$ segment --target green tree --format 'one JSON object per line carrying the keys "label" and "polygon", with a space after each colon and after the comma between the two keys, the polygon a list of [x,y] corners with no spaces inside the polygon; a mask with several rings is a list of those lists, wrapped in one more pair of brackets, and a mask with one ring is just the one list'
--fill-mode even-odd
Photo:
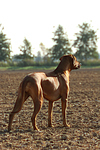
{"label": "green tree", "polygon": [[23,42],[23,46],[20,46],[19,48],[22,53],[22,54],[18,56],[18,59],[25,59],[32,58],[32,47],[30,42],[25,38],[24,38]]}
{"label": "green tree", "polygon": [[41,44],[39,45],[42,51],[44,57],[47,53],[47,50],[44,45],[43,43],[39,43]]}
{"label": "green tree", "polygon": [[92,29],[91,28],[90,24],[86,23],[81,24],[83,25],[78,25],[80,29],[79,33],[77,33],[75,34],[77,38],[76,39],[74,42],[73,46],[77,49],[76,50],[75,56],[80,59],[81,63],[84,59],[86,62],[88,58],[98,58],[97,45],[96,46],[97,41],[98,37],[97,39],[96,31],[95,31]]}
{"label": "green tree", "polygon": [[58,60],[61,56],[65,54],[69,54],[72,53],[71,46],[70,47],[70,42],[69,41],[66,32],[65,34],[63,28],[60,24],[57,29],[54,33],[54,38],[51,39],[55,42],[55,44],[50,50],[51,56],[53,61],[56,60]]}
{"label": "green tree", "polygon": [[48,47],[47,49],[43,43],[39,43],[41,44],[39,45],[42,51],[43,55],[43,60],[44,64],[48,64],[47,65],[51,63],[51,60],[49,56],[48,55]]}
{"label": "green tree", "polygon": [[0,25],[1,30],[0,33],[0,61],[6,61],[10,59],[11,48],[11,44],[9,39],[6,38],[6,34],[3,33],[3,29],[5,28],[1,27],[1,23]]}

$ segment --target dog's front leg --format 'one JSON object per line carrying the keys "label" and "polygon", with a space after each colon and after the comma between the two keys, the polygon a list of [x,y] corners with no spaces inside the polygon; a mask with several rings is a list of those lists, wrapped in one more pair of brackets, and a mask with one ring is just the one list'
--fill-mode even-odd
{"label": "dog's front leg", "polygon": [[48,127],[52,127],[52,120],[51,122],[52,116],[52,112],[53,102],[51,101],[49,101],[48,114]]}
{"label": "dog's front leg", "polygon": [[67,103],[68,99],[61,99],[62,105],[62,112],[63,120],[63,124],[65,127],[69,127],[71,126],[67,124],[66,121],[66,111]]}

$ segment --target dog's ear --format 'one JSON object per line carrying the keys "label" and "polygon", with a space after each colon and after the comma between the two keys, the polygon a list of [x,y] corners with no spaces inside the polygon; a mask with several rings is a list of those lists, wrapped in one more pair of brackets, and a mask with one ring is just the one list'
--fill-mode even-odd
{"label": "dog's ear", "polygon": [[62,61],[65,57],[67,59],[68,58],[72,58],[73,59],[73,63],[76,58],[74,55],[70,54],[68,55],[64,55],[58,60]]}
{"label": "dog's ear", "polygon": [[71,56],[73,60],[73,67],[75,65],[76,57],[73,55],[71,55]]}
{"label": "dog's ear", "polygon": [[61,61],[62,60],[64,56],[62,56],[59,60]]}
{"label": "dog's ear", "polygon": [[63,59],[68,57],[68,55],[64,55],[58,60],[62,61]]}
{"label": "dog's ear", "polygon": [[69,54],[70,55],[64,55],[59,59],[60,61],[64,59],[62,58],[66,58],[67,59],[69,57],[73,58],[73,55]]}
{"label": "dog's ear", "polygon": [[72,65],[74,66],[75,65],[76,57],[74,55],[70,54],[68,55],[72,60]]}

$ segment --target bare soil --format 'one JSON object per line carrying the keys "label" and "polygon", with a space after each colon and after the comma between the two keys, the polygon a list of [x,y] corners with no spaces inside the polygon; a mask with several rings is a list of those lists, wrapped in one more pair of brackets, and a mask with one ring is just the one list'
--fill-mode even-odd
{"label": "bare soil", "polygon": [[34,106],[31,98],[28,99],[24,104],[22,109],[19,113],[15,115],[12,126],[12,129],[10,133],[7,131],[8,125],[9,114],[12,110],[17,96],[17,90],[19,85],[22,80],[30,71],[8,71],[0,72],[0,149],[9,149],[40,150],[48,150],[52,149],[65,150],[63,149],[70,150],[100,150],[100,69],[82,69],[76,70],[71,72],[70,77],[70,90],[68,106],[66,116],[67,122],[72,126],[69,128],[63,127],[62,120],[61,100],[54,102],[52,121],[54,127],[50,129],[47,125],[48,119],[48,101],[44,100],[42,108],[37,117],[37,125],[40,130],[40,132],[33,130],[31,121],[31,117],[33,112]]}

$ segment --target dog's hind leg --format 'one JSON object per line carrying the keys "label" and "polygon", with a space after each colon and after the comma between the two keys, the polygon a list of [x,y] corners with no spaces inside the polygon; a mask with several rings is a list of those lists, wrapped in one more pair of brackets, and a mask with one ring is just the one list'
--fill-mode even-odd
{"label": "dog's hind leg", "polygon": [[[38,130],[37,126],[36,125],[36,119],[37,115],[41,108],[43,103],[43,93],[41,88],[38,88],[38,89],[34,95],[34,92],[31,96],[33,100],[34,106],[34,111],[32,116],[31,119],[33,127],[34,130]],[[35,98],[34,96],[35,94]],[[36,93],[37,93],[37,94],[36,95]]]}
{"label": "dog's hind leg", "polygon": [[36,119],[37,115],[41,108],[43,101],[42,97],[41,99],[35,99],[34,106],[34,111],[32,116],[31,119],[33,127],[34,130],[38,130],[37,126],[36,125]]}
{"label": "dog's hind leg", "polygon": [[8,127],[8,131],[12,130],[11,129],[12,122],[15,114],[19,112],[21,110],[22,106],[25,101],[29,96],[26,92],[24,97],[24,99],[20,93],[19,93],[16,101],[14,106],[13,110],[9,116],[9,122]]}

